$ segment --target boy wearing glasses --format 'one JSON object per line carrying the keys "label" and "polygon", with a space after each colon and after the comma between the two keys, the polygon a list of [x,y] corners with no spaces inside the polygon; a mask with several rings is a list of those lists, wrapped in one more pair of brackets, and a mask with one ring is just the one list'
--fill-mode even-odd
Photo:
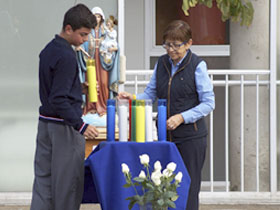
{"label": "boy wearing glasses", "polygon": [[[190,176],[191,182],[186,210],[199,210],[199,195],[201,183],[201,173],[205,158],[207,143],[207,137],[208,131],[204,119],[215,107],[215,98],[213,90],[213,86],[207,72],[207,64],[190,50],[192,43],[192,33],[189,26],[185,21],[177,20],[170,23],[165,30],[163,36],[164,41],[163,45],[167,53],[159,58],[155,66],[153,75],[143,94],[137,94],[137,99],[152,99],[154,102],[157,99],[167,99],[167,128],[168,132],[167,136],[168,140],[175,143],[183,159]],[[132,99],[132,94],[123,92],[119,94],[119,98],[127,98]]]}

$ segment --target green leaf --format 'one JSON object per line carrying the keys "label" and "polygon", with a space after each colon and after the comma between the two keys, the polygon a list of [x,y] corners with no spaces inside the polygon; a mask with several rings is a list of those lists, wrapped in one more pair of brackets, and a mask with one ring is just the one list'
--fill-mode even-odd
{"label": "green leaf", "polygon": [[131,201],[128,206],[129,210],[131,210],[135,204],[137,202],[135,201]]}
{"label": "green leaf", "polygon": [[141,182],[140,183],[145,181],[145,179],[139,177],[135,177],[133,180],[137,182]]}
{"label": "green leaf", "polygon": [[179,196],[177,195],[171,198],[172,201],[176,201],[177,200]]}
{"label": "green leaf", "polygon": [[183,10],[185,15],[188,16],[189,16],[188,9],[189,11],[190,6],[189,5],[189,1],[187,0],[183,0],[182,9]]}
{"label": "green leaf", "polygon": [[169,198],[171,198],[177,196],[177,193],[176,192],[168,191],[166,193],[165,191],[165,196]]}
{"label": "green leaf", "polygon": [[132,186],[133,185],[127,183],[123,185],[124,188],[128,188]]}
{"label": "green leaf", "polygon": [[163,199],[159,199],[157,202],[158,205],[163,206],[164,204],[164,200]]}
{"label": "green leaf", "polygon": [[136,200],[136,194],[135,196],[127,197],[126,200],[128,200],[132,201]]}
{"label": "green leaf", "polygon": [[154,190],[155,189],[153,185],[152,184],[147,182],[146,184],[145,182],[145,187],[151,190]]}
{"label": "green leaf", "polygon": [[169,200],[166,201],[166,202],[169,208],[170,207],[176,209],[176,206],[174,202]]}
{"label": "green leaf", "polygon": [[208,8],[212,8],[213,4],[212,5],[212,0],[207,0],[205,3],[205,4]]}
{"label": "green leaf", "polygon": [[191,7],[195,7],[198,2],[197,0],[189,0],[189,6]]}

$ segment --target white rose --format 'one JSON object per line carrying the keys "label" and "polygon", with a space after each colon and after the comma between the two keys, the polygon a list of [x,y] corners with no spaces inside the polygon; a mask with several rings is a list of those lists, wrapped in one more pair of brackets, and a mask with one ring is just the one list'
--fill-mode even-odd
{"label": "white rose", "polygon": [[162,173],[164,177],[168,178],[169,177],[172,175],[172,171],[171,173],[168,169],[164,169]]}
{"label": "white rose", "polygon": [[121,165],[122,169],[122,171],[124,174],[128,174],[129,172],[129,166],[128,168],[127,164],[123,163]]}
{"label": "white rose", "polygon": [[162,167],[160,161],[156,161],[154,164],[154,170],[157,171],[161,171]]}
{"label": "white rose", "polygon": [[159,186],[161,184],[161,180],[159,179],[153,179],[154,184],[157,186]]}
{"label": "white rose", "polygon": [[183,174],[181,173],[183,172],[178,172],[176,176],[175,175],[175,179],[179,184],[182,180]]}
{"label": "white rose", "polygon": [[160,180],[162,176],[161,172],[159,171],[155,171],[151,174],[151,178],[155,185],[157,186],[161,184],[161,180]]}
{"label": "white rose", "polygon": [[169,171],[174,172],[176,168],[176,164],[174,162],[170,162],[167,166],[168,167],[166,167]]}
{"label": "white rose", "polygon": [[146,165],[150,164],[149,163],[149,156],[146,154],[141,155],[139,156],[141,164]]}
{"label": "white rose", "polygon": [[146,175],[144,171],[142,169],[138,177],[141,178],[145,179],[146,177]]}

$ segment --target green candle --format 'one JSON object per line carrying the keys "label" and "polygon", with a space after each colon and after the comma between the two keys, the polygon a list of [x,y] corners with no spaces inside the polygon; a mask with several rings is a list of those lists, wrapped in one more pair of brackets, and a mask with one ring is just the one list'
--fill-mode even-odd
{"label": "green candle", "polygon": [[136,100],[132,100],[131,113],[131,128],[130,133],[131,141],[136,141]]}

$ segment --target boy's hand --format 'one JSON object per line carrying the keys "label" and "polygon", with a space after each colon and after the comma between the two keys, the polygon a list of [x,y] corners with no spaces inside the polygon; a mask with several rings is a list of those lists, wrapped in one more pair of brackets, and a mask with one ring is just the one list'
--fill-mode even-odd
{"label": "boy's hand", "polygon": [[[86,95],[88,94],[88,86],[89,86],[88,82],[84,82],[83,84],[82,82],[82,93]],[[99,95],[99,87],[98,82],[97,80],[96,85],[97,95]]]}
{"label": "boy's hand", "polygon": [[86,95],[87,93],[88,95],[88,86],[89,86],[88,82],[84,82],[83,84],[82,82],[82,93]]}
{"label": "boy's hand", "polygon": [[85,138],[89,139],[93,139],[97,137],[99,133],[95,126],[89,125],[88,126],[85,131],[83,135],[85,136]]}

